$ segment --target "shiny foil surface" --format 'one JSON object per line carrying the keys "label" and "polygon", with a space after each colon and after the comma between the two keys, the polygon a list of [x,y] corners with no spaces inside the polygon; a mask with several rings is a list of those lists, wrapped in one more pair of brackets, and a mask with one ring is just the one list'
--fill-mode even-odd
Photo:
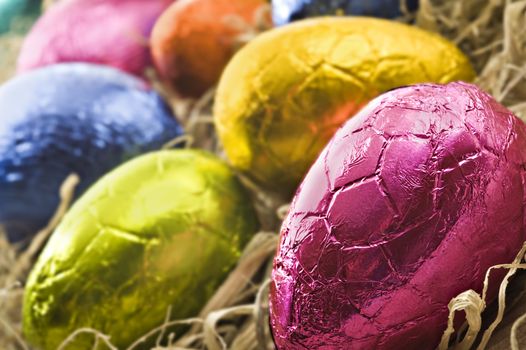
{"label": "shiny foil surface", "polygon": [[[152,53],[155,66],[162,80],[172,89],[183,96],[199,97],[216,84],[224,68],[234,53],[240,46],[240,36],[255,26],[258,19],[258,13],[266,4],[266,0],[189,0],[187,1],[176,1],[160,18],[156,24],[152,33]],[[271,21],[268,17],[268,26]]]}
{"label": "shiny foil surface", "polygon": [[467,58],[450,42],[434,34],[396,22],[371,18],[327,17],[301,21],[272,30],[259,36],[239,51],[229,63],[220,80],[216,97],[214,116],[219,136],[231,164],[265,187],[289,195],[295,190],[311,165],[337,129],[369,100],[381,93],[396,87],[422,82],[448,82],[456,80],[472,80],[474,72]]}
{"label": "shiny foil surface", "polygon": [[26,37],[18,59],[18,72],[24,72],[35,68],[63,62],[84,62],[109,65],[140,77],[151,63],[148,40],[154,24],[159,15],[171,4],[173,0],[68,0],[58,2],[43,14]]}
{"label": "shiny foil surface", "polygon": [[[217,157],[203,151],[182,150],[153,152],[127,162],[101,179],[78,200],[53,234],[31,273],[25,291],[23,315],[24,336],[35,346],[44,350],[54,350],[74,330],[84,327],[95,328],[110,336],[112,343],[124,350],[134,341],[162,323],[170,305],[172,319],[182,319],[196,315],[237,261],[243,246],[257,229],[256,217],[246,193],[228,166]],[[65,349],[92,349],[93,337],[81,337]]]}
{"label": "shiny foil surface", "polygon": [[417,11],[419,0],[272,0],[272,6],[273,20],[276,25],[283,25],[298,20],[311,17],[315,17],[327,15],[354,15],[387,18],[393,18],[400,17],[404,14],[401,9],[404,4],[408,13]]}
{"label": "shiny foil surface", "polygon": [[[470,288],[481,293],[486,270],[496,264],[512,262],[526,238],[525,223],[526,130],[524,123],[476,86],[464,83],[452,83],[447,85],[418,85],[394,90],[377,98],[340,129],[315,162],[298,191],[282,228],[280,246],[274,262],[270,298],[271,325],[277,349],[343,349],[352,350],[435,349],[447,324],[449,300]],[[495,297],[499,280],[495,280],[489,291],[489,300]]]}
{"label": "shiny foil surface", "polygon": [[77,189],[78,195],[102,175],[133,156],[160,148],[164,144],[182,134],[182,129],[159,95],[132,76],[114,69],[95,65],[78,63],[55,65],[23,74],[0,86],[0,225],[4,227],[11,241],[19,241],[29,237],[45,226],[59,204],[59,187],[70,173],[79,174],[81,181]]}

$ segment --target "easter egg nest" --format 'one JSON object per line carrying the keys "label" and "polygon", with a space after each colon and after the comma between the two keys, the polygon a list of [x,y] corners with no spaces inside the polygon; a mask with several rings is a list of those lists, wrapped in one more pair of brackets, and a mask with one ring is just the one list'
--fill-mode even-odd
{"label": "easter egg nest", "polygon": [[[268,325],[268,284],[273,258],[279,239],[279,228],[288,208],[287,203],[240,176],[251,194],[261,222],[261,230],[247,246],[237,266],[199,314],[190,319],[178,320],[172,317],[171,310],[167,310],[165,323],[137,340],[129,349],[140,349],[146,340],[157,340],[157,349],[274,349]],[[417,26],[441,34],[455,43],[469,56],[478,74],[476,83],[521,118],[526,121],[526,1],[484,0],[421,0],[416,18],[403,18],[404,21],[415,21]],[[474,292],[466,291],[450,302],[450,309],[464,311],[468,321],[457,340],[449,340],[447,333],[440,348],[468,349],[472,344],[487,343],[486,349],[497,350],[510,348],[517,350],[526,346],[526,273],[518,269],[513,278],[504,280],[498,300],[487,307],[480,302],[480,296]],[[11,245],[0,232],[0,342],[3,350],[30,349],[21,336],[21,312],[24,281],[35,257],[71,203],[73,191],[78,180],[73,174],[64,183],[61,190],[62,202],[48,226],[40,231],[26,248]],[[213,125],[212,112],[214,89],[198,100],[183,100],[175,98],[165,91],[187,132],[187,136],[173,142],[185,142],[186,146],[206,149],[223,156]],[[16,23],[16,30],[0,37],[0,83],[14,75],[16,59],[21,42],[30,22]],[[89,333],[108,349],[116,349],[108,336],[92,329],[79,329],[66,340],[61,349],[67,349],[67,343],[79,335]],[[179,324],[189,325],[184,335],[176,337],[169,331],[170,327]],[[515,268],[525,268],[523,250],[509,271],[515,272]],[[152,70],[150,76],[156,88],[163,92]],[[250,28],[248,35],[243,35],[242,42],[254,35],[254,28]]]}

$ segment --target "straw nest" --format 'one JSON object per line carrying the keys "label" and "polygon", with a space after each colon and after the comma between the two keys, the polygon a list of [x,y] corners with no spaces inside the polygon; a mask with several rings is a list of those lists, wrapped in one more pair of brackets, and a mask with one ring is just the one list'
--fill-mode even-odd
{"label": "straw nest", "polygon": [[[155,350],[196,349],[273,349],[268,326],[267,292],[272,260],[278,241],[279,225],[287,210],[286,204],[244,180],[259,212],[263,231],[258,233],[246,248],[238,265],[200,313],[190,320],[175,320],[171,315],[171,310],[167,310],[165,323],[137,340],[128,350],[139,348],[146,339],[157,339]],[[421,0],[421,7],[415,18],[404,18],[425,29],[440,33],[454,42],[470,57],[479,73],[476,83],[526,121],[526,8],[526,0]],[[524,261],[525,246],[515,261],[508,265],[495,267],[509,269],[508,277],[501,285],[498,303],[484,305],[484,296],[468,290],[455,298],[450,303],[451,317],[457,312],[466,312],[468,323],[461,329],[454,333],[451,325],[444,334],[440,348],[468,349],[473,347],[497,350],[526,348],[526,326],[522,327],[526,320],[526,273],[516,272],[525,268]],[[30,349],[21,336],[21,301],[24,281],[35,257],[71,202],[71,194],[78,179],[73,176],[66,180],[61,190],[62,203],[50,224],[36,235],[29,248],[22,251],[11,245],[0,235],[0,343],[5,350]],[[183,141],[187,147],[205,148],[223,156],[215,135],[211,113],[214,91],[210,91],[199,100],[179,100],[165,93],[166,97],[173,102],[174,109],[185,125],[188,135]],[[0,37],[0,81],[4,81],[14,74],[15,60],[28,23],[21,21],[14,32]],[[111,343],[111,338],[93,329],[78,329],[63,345],[65,350],[69,341],[79,334],[88,333],[109,349],[116,349]],[[173,324],[191,324],[190,330],[182,336],[169,334],[168,328]],[[247,28],[240,41],[247,41],[263,28]],[[232,21],[233,25],[244,26],[242,22]],[[457,334],[457,339],[450,339],[453,334]]]}

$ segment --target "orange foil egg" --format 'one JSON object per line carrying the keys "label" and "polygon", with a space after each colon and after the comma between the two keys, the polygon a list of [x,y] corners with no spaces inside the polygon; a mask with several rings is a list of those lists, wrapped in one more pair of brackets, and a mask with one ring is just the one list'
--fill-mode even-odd
{"label": "orange foil egg", "polygon": [[152,36],[152,52],[154,63],[161,80],[171,89],[180,95],[187,97],[198,97],[212,87],[218,80],[224,68],[234,53],[248,37],[269,26],[271,22],[267,2],[263,0],[180,0],[171,5],[159,19],[154,28]]}

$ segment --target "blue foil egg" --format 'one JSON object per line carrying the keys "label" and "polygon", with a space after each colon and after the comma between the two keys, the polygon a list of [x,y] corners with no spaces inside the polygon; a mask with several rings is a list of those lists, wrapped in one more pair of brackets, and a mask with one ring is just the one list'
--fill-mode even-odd
{"label": "blue foil egg", "polygon": [[59,204],[59,187],[69,174],[76,173],[82,178],[75,195],[80,194],[99,177],[123,162],[137,155],[160,148],[164,144],[182,134],[182,129],[160,96],[143,82],[127,74],[111,68],[88,64],[73,63],[51,66],[24,74],[14,78],[0,87],[0,224],[11,241],[21,241],[29,237],[46,224]]}
{"label": "blue foil egg", "polygon": [[409,12],[417,11],[419,0],[272,0],[272,6],[273,20],[275,25],[283,25],[296,20],[312,17],[328,15],[355,15],[385,18],[395,18],[402,15],[401,9],[404,4]]}

